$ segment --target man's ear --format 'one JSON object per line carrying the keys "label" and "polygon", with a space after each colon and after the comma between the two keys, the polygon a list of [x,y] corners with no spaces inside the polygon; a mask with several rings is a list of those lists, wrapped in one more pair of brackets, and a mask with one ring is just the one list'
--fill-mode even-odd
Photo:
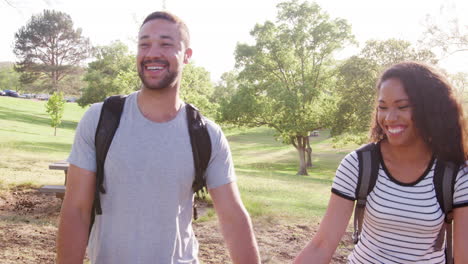
{"label": "man's ear", "polygon": [[191,48],[187,48],[185,52],[184,59],[184,64],[188,64],[192,55],[192,50]]}

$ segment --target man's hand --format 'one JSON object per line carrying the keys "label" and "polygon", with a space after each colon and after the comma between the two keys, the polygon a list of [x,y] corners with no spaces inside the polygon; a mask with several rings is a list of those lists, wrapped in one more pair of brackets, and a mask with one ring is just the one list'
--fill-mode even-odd
{"label": "man's hand", "polygon": [[240,195],[236,183],[232,182],[213,189],[208,190],[212,198],[216,212],[217,212],[223,236],[228,248],[233,263],[238,264],[256,264],[260,263],[260,258],[258,248],[253,231],[251,220],[241,200]]}

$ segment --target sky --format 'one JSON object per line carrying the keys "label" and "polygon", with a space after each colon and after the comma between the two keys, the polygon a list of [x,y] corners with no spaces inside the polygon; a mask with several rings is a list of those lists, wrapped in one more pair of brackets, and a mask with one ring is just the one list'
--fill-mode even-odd
{"label": "sky", "polygon": [[[234,54],[236,43],[254,43],[249,33],[257,23],[263,23],[267,20],[276,21],[276,5],[282,0],[134,0],[130,1],[102,0],[0,0],[0,61],[17,61],[12,51],[15,31],[27,24],[32,15],[41,13],[45,9],[59,10],[70,15],[76,27],[82,28],[84,36],[89,37],[93,45],[107,45],[116,40],[120,40],[127,44],[132,51],[136,51],[136,38],[141,21],[150,13],[165,8],[183,19],[189,27],[193,52],[192,59],[197,66],[201,66],[210,72],[213,81],[218,81],[222,73],[233,69],[235,63]],[[317,0],[316,2],[333,18],[345,18],[352,25],[352,31],[361,47],[370,39],[384,40],[390,38],[404,39],[416,43],[421,37],[424,30],[423,24],[427,14],[432,15],[442,22],[447,21],[447,16],[458,17],[463,30],[468,30],[468,1],[462,0],[394,0],[390,1],[374,0]],[[455,54],[441,61],[440,66],[451,73],[463,71],[468,73],[468,52]],[[359,47],[350,46],[337,54],[337,58],[345,58],[359,52]]]}

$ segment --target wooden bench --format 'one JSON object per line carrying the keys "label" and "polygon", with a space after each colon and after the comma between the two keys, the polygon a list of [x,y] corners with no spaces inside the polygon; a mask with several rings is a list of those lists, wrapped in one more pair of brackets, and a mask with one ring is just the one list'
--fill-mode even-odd
{"label": "wooden bench", "polygon": [[63,199],[65,194],[66,187],[63,185],[43,185],[39,190],[40,192],[45,193],[55,193],[57,198]]}
{"label": "wooden bench", "polygon": [[65,178],[64,179],[64,185],[45,185],[40,188],[39,191],[45,193],[55,193],[57,198],[63,199],[65,193],[66,187],[67,177],[67,173],[69,165],[69,163],[65,161],[58,161],[60,162],[56,162],[49,165],[49,169],[54,170],[63,170]]}

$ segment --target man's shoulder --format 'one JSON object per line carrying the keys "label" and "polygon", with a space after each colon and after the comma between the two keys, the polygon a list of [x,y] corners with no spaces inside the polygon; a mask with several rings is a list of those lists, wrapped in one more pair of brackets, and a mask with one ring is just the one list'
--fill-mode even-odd
{"label": "man's shoulder", "polygon": [[97,103],[95,103],[90,106],[86,111],[82,118],[81,117],[80,123],[82,126],[85,125],[95,126],[99,120],[100,115],[103,103],[101,102]]}

